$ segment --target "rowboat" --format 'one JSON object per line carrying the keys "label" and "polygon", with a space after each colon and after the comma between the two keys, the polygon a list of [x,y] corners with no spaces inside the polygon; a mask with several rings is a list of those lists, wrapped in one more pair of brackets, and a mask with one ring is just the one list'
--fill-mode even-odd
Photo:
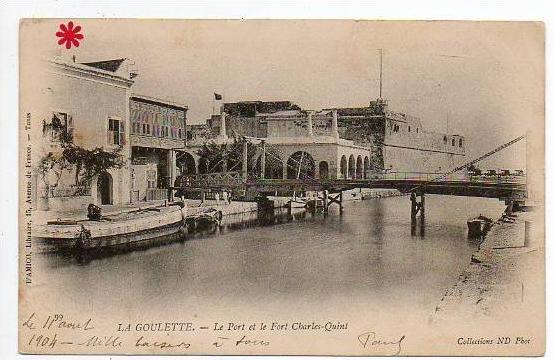
{"label": "rowboat", "polygon": [[478,238],[484,235],[489,231],[492,226],[493,221],[485,216],[480,215],[467,221],[468,231],[468,237],[473,238]]}

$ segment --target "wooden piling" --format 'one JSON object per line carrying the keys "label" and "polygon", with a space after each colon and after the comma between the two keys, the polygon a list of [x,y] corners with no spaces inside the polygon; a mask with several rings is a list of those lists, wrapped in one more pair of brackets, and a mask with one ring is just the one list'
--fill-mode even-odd
{"label": "wooden piling", "polygon": [[420,198],[421,198],[420,205],[420,235],[423,236],[425,232],[425,194],[423,193],[421,193]]}
{"label": "wooden piling", "polygon": [[323,193],[323,200],[324,214],[327,215],[328,213],[329,202],[328,195],[328,190],[324,190]]}
{"label": "wooden piling", "polygon": [[417,205],[417,197],[415,193],[413,191],[410,196],[411,206],[411,225],[415,230],[416,225]]}

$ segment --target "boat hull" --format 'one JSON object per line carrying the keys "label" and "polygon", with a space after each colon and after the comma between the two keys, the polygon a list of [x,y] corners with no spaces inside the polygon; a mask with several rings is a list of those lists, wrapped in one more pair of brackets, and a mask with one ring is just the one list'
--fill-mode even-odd
{"label": "boat hull", "polygon": [[122,250],[152,246],[183,239],[186,233],[183,223],[184,222],[180,221],[175,223],[153,228],[142,230],[136,232],[96,237],[92,237],[84,240],[79,237],[72,238],[38,237],[34,237],[34,244],[38,253],[67,252],[100,251],[98,250]]}

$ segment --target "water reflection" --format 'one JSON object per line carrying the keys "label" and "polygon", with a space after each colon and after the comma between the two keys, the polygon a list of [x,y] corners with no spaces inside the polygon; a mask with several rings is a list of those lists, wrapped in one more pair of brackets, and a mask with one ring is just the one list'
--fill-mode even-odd
{"label": "water reflection", "polygon": [[347,202],[341,217],[337,206],[331,206],[329,216],[299,210],[289,215],[286,210],[276,210],[273,215],[259,216],[255,213],[232,215],[224,218],[220,227],[213,233],[196,234],[185,241],[92,260],[80,267],[74,258],[61,255],[36,258],[45,271],[37,272],[37,276],[44,276],[48,291],[60,301],[80,302],[88,310],[95,308],[125,309],[129,313],[141,313],[147,305],[150,312],[163,312],[169,309],[194,309],[201,305],[228,308],[249,308],[253,304],[263,304],[263,309],[275,309],[286,305],[295,311],[310,310],[315,303],[332,308],[341,308],[346,304],[377,308],[391,306],[399,302],[412,309],[433,307],[446,288],[452,285],[467,265],[476,245],[467,239],[466,220],[480,213],[493,218],[498,217],[504,205],[496,200],[430,196],[426,200],[426,237],[411,237],[410,232],[410,201],[405,198],[387,198]]}

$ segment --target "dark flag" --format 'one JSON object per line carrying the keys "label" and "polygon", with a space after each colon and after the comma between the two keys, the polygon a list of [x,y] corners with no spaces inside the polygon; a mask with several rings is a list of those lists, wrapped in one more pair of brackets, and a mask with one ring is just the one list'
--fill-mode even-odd
{"label": "dark flag", "polygon": [[214,92],[215,101],[216,100],[222,100],[222,95],[220,94],[218,94]]}

